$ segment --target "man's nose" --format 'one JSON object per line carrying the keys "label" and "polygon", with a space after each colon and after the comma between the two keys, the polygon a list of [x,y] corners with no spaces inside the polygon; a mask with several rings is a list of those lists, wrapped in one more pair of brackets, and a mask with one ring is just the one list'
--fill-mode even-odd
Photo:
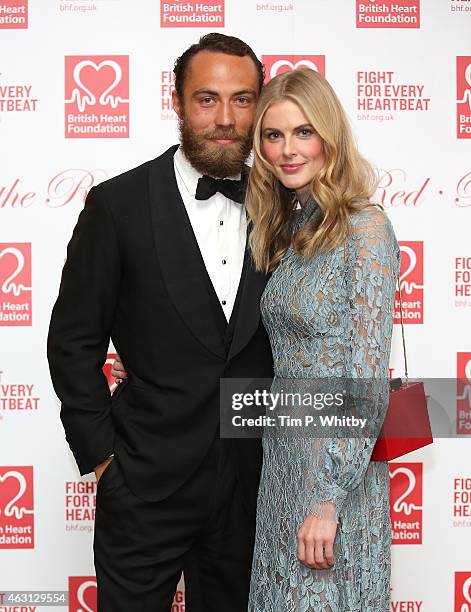
{"label": "man's nose", "polygon": [[221,126],[228,127],[234,125],[235,121],[232,106],[229,101],[225,102],[221,102],[218,106],[217,114],[215,119],[216,125]]}

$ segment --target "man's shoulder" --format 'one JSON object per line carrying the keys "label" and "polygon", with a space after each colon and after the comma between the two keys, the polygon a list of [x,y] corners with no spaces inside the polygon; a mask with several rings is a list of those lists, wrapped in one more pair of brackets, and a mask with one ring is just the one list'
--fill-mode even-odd
{"label": "man's shoulder", "polygon": [[144,187],[147,183],[149,172],[154,168],[172,167],[173,156],[178,145],[171,147],[159,156],[151,160],[146,161],[138,166],[123,172],[100,183],[96,186],[105,192],[119,193],[125,192],[129,189],[137,189],[139,186]]}
{"label": "man's shoulder", "polygon": [[150,160],[143,163],[138,166],[123,172],[102,182],[97,185],[98,189],[105,192],[109,191],[114,192],[121,189],[129,187],[134,187],[144,179],[148,171],[149,166],[155,160]]}

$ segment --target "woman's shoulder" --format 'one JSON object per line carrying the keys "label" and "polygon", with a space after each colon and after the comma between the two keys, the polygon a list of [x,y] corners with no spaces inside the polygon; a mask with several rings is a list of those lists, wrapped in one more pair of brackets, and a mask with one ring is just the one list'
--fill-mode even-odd
{"label": "woman's shoulder", "polygon": [[380,257],[392,257],[398,267],[400,260],[400,249],[390,220],[385,212],[380,206],[367,202],[360,209],[351,214],[350,218],[351,226],[350,244],[352,244],[354,252],[367,253]]}
{"label": "woman's shoulder", "polygon": [[350,221],[354,235],[362,234],[364,233],[387,236],[388,235],[394,235],[392,225],[388,217],[382,208],[378,204],[366,201],[361,203],[361,207],[350,214]]}

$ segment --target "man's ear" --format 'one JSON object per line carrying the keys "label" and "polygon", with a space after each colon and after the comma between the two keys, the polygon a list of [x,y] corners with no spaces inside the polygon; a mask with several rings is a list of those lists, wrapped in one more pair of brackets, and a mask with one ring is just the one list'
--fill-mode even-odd
{"label": "man's ear", "polygon": [[175,112],[179,118],[181,118],[183,109],[182,106],[180,99],[175,89],[172,92],[172,107]]}

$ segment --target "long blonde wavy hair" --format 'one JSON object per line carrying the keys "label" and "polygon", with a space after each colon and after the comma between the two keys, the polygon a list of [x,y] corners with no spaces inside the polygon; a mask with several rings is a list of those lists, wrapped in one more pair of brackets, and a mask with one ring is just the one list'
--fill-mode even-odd
{"label": "long blonde wavy hair", "polygon": [[[343,242],[350,231],[349,214],[364,207],[374,192],[376,184],[375,174],[371,166],[359,153],[345,112],[335,92],[325,78],[315,71],[307,68],[300,68],[275,77],[264,87],[258,103],[254,121],[254,163],[249,176],[246,204],[249,217],[250,236],[249,241],[256,269],[266,272],[273,271],[291,243],[295,251],[305,257],[311,257],[318,249],[331,250]],[[269,107],[284,100],[290,100],[297,104],[322,139],[325,164],[313,179],[310,189],[323,214],[314,217],[292,236],[291,227],[294,212],[295,194],[284,187],[276,177],[274,168],[264,156],[262,145],[262,125],[265,114]]]}

